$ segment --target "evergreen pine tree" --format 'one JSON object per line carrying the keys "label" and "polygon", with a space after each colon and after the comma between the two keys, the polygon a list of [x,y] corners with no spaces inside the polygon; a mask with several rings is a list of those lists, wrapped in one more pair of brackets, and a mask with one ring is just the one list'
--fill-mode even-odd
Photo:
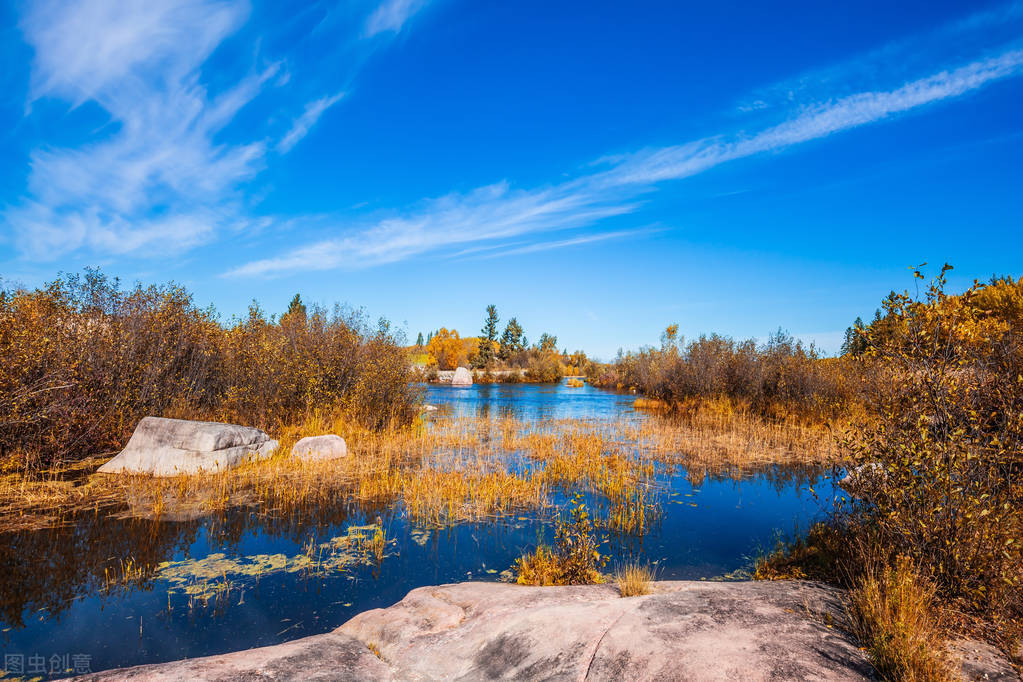
{"label": "evergreen pine tree", "polygon": [[867,329],[861,317],[857,317],[852,326],[846,329],[845,336],[841,349],[842,355],[849,355],[858,356],[862,354],[866,351],[868,346],[867,335]]}
{"label": "evergreen pine tree", "polygon": [[307,313],[305,304],[303,303],[299,294],[295,294],[289,305],[284,317],[290,320],[297,320],[303,323],[306,321]]}
{"label": "evergreen pine tree", "polygon": [[486,313],[487,313],[481,333],[478,351],[476,357],[476,367],[483,368],[489,366],[493,359],[494,349],[494,343],[497,339],[499,318],[497,312],[496,306],[492,304],[487,306]]}
{"label": "evergreen pine tree", "polygon": [[546,353],[557,353],[557,337],[544,332],[541,336],[537,346],[539,351]]}
{"label": "evergreen pine tree", "polygon": [[524,347],[523,329],[514,317],[509,319],[500,341],[499,357],[504,360],[507,360],[514,354],[521,351]]}

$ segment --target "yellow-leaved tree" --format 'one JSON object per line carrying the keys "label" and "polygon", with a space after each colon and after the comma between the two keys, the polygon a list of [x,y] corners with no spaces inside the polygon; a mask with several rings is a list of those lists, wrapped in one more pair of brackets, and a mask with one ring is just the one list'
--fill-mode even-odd
{"label": "yellow-leaved tree", "polygon": [[448,330],[442,327],[431,338],[426,348],[427,352],[436,362],[439,368],[445,370],[452,370],[467,364],[469,353],[465,343],[456,330]]}

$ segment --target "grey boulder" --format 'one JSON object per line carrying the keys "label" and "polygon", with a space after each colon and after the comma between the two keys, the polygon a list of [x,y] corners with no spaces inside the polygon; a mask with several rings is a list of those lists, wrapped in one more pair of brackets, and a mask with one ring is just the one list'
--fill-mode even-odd
{"label": "grey boulder", "polygon": [[606,680],[814,679],[851,680],[869,679],[873,671],[864,654],[844,632],[831,624],[843,616],[838,590],[807,582],[776,583],[658,582],[650,595],[622,599],[614,585],[534,588],[498,583],[465,583],[415,589],[393,607],[360,613],[336,631],[375,647],[396,679],[446,680],[521,679]]}
{"label": "grey boulder", "polygon": [[347,456],[348,452],[345,440],[339,436],[333,434],[301,438],[291,449],[291,456],[310,461],[338,459]]}
{"label": "grey boulder", "polygon": [[751,680],[786,679],[871,680],[873,672],[864,654],[837,624],[844,614],[837,590],[805,582],[740,583],[662,582],[647,596],[621,598],[613,585],[533,588],[499,583],[465,583],[415,589],[396,605],[359,614],[333,632],[270,647],[191,660],[110,671],[87,678],[95,680],[308,680],[312,679],[421,680],[553,679],[560,680]]}
{"label": "grey boulder", "polygon": [[[868,680],[877,679],[864,651],[851,639],[841,590],[804,581],[740,582],[653,582],[650,595],[622,598],[614,585],[531,588],[500,583],[465,583],[417,588],[392,607],[362,612],[334,631],[277,645],[188,660],[107,671],[83,678],[90,680],[214,680],[218,682],[261,680],[489,680],[493,679],[616,680]],[[963,640],[950,647],[960,662],[960,679],[1018,680],[1007,660],[989,645]]]}
{"label": "grey boulder", "polygon": [[151,474],[157,476],[170,476],[227,470],[248,461],[267,457],[277,448],[278,442],[259,429],[237,425],[163,418],[149,416],[141,420],[123,451],[98,469],[102,473]]}
{"label": "grey boulder", "polygon": [[471,386],[473,383],[472,373],[467,369],[463,367],[458,367],[454,372],[451,382],[451,386]]}

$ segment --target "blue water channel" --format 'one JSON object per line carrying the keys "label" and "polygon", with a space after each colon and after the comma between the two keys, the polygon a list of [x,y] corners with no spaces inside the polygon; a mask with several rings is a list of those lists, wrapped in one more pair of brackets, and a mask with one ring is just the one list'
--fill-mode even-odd
{"label": "blue water channel", "polygon": [[[507,579],[515,558],[551,537],[556,512],[516,516],[497,522],[433,528],[418,527],[407,519],[401,506],[367,509],[340,498],[331,507],[285,518],[245,507],[214,517],[173,522],[127,518],[115,513],[84,514],[60,528],[0,535],[0,618],[5,666],[22,664],[24,674],[44,677],[214,654],[278,643],[331,630],[362,610],[390,606],[415,587],[459,581]],[[642,537],[603,536],[610,565],[633,559],[653,565],[658,579],[735,579],[747,576],[754,557],[821,516],[833,490],[824,472],[801,468],[773,467],[758,471],[713,476],[680,469],[658,472],[657,519]],[[438,408],[430,414],[433,419],[467,416],[513,417],[529,422],[566,418],[625,421],[659,418],[633,410],[633,395],[564,385],[498,384],[458,388],[434,384],[425,388],[425,402]],[[383,560],[335,566],[296,567],[296,560],[311,547],[330,547],[331,538],[350,536],[379,522],[389,542]],[[149,569],[141,582],[111,586],[106,576],[123,571],[126,563]],[[205,567],[205,576],[167,578],[189,559]],[[209,584],[230,585],[211,597]],[[559,493],[554,502],[565,504],[565,495]]]}

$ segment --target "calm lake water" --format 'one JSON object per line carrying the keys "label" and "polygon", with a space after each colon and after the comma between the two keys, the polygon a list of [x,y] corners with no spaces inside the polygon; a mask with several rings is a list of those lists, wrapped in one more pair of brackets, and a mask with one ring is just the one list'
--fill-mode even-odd
{"label": "calm lake water", "polygon": [[[251,509],[239,509],[219,518],[175,522],[117,518],[116,514],[88,515],[65,528],[0,535],[0,616],[4,656],[20,657],[26,674],[45,669],[45,676],[76,665],[94,670],[207,655],[277,643],[331,630],[362,610],[392,605],[415,587],[456,581],[501,579],[517,557],[552,536],[553,514],[520,516],[495,524],[420,529],[406,520],[401,507],[362,509],[340,499],[337,504],[302,517],[270,518]],[[779,534],[790,535],[824,513],[809,486],[828,500],[834,492],[829,480],[814,470],[777,467],[736,478],[659,472],[661,517],[643,538],[609,537],[604,547],[614,563],[630,558],[654,564],[659,579],[728,579],[744,577],[757,553],[773,546]],[[485,385],[468,388],[426,387],[426,402],[439,407],[433,418],[460,415],[512,416],[527,421],[555,418],[637,420],[657,418],[632,410],[633,396],[561,385]],[[383,560],[332,570],[329,562],[316,571],[301,561],[310,546],[330,548],[331,539],[373,531],[360,529],[378,518],[392,541]],[[107,590],[105,576],[132,564],[165,568],[143,584]],[[232,589],[209,600],[209,591],[226,577]]]}

